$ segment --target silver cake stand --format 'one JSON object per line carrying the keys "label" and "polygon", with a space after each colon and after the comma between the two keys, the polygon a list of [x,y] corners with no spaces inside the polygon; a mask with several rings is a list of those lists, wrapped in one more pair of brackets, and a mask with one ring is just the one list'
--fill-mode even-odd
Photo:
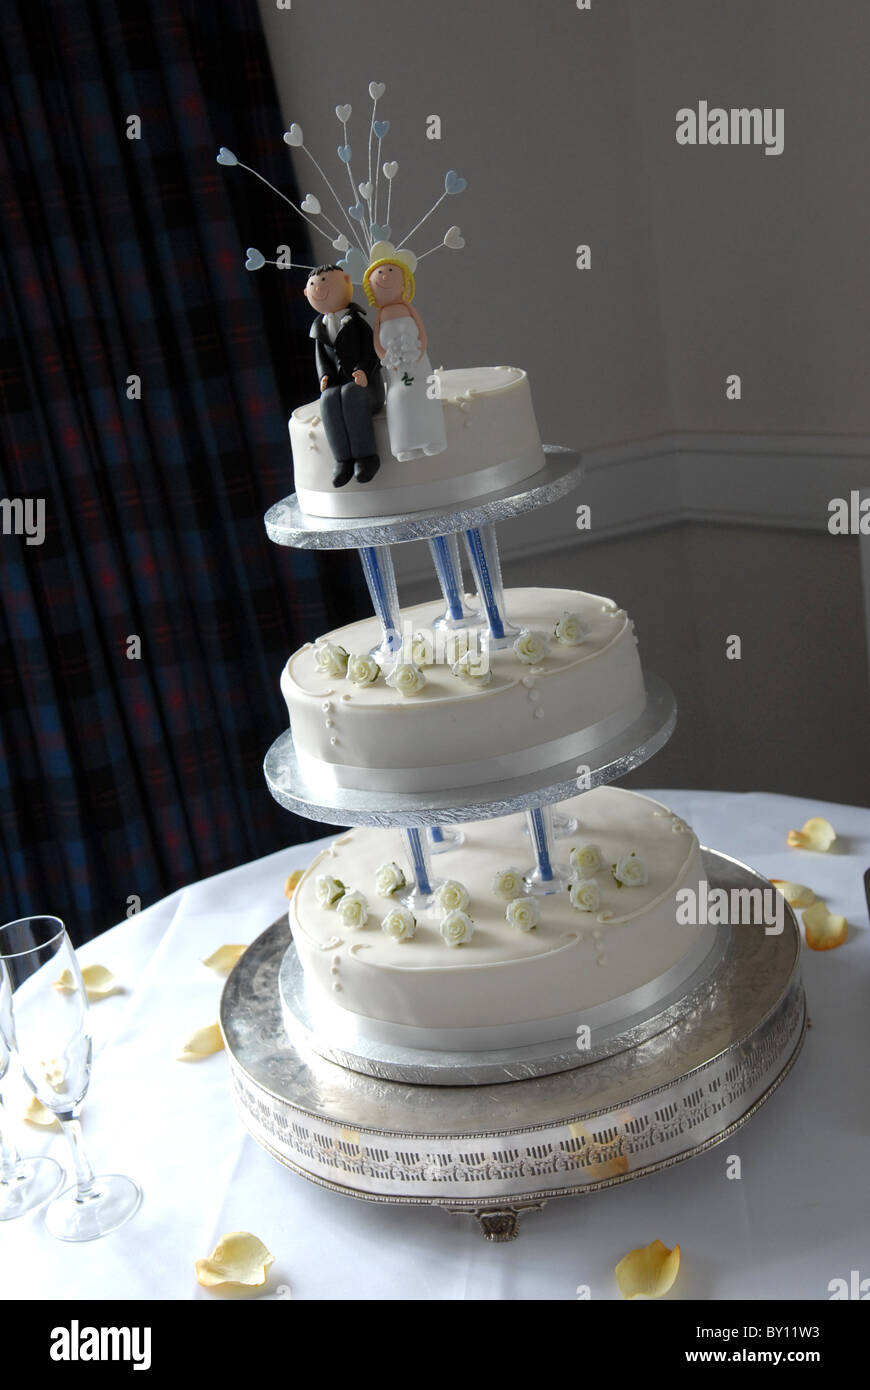
{"label": "silver cake stand", "polygon": [[[325,1057],[286,1032],[279,995],[279,973],[291,939],[285,918],[266,930],[243,955],[224,987],[220,1017],[237,1107],[244,1125],[263,1148],[293,1171],[338,1193],[377,1202],[426,1204],[475,1217],[488,1240],[507,1240],[516,1235],[520,1213],[558,1196],[583,1195],[666,1168],[719,1144],[755,1113],[788,1073],[802,1045],[806,1027],[805,1001],[800,978],[800,935],[793,914],[786,907],[782,934],[766,935],[763,927],[733,926],[704,984],[664,1010],[653,1035],[625,1036],[622,1050],[585,1060],[556,1074],[514,1079],[508,1062],[501,1084],[419,1085],[367,1075]],[[707,881],[725,889],[770,887],[757,872],[721,853],[704,850]],[[472,1053],[464,1060],[471,1074],[481,1060]]]}

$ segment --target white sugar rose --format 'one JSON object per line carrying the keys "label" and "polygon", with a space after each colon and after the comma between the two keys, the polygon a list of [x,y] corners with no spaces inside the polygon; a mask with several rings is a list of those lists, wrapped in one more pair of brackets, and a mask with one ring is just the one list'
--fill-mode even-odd
{"label": "white sugar rose", "polygon": [[513,644],[513,650],[520,660],[526,664],[533,665],[540,663],[549,653],[550,647],[550,640],[547,634],[539,630],[523,629]]}
{"label": "white sugar rose", "polygon": [[445,880],[435,892],[435,901],[439,910],[443,914],[466,909],[470,901],[467,889],[459,882],[452,880]]}
{"label": "white sugar rose", "polygon": [[434,640],[430,633],[420,631],[414,634],[411,645],[411,662],[420,668],[432,665],[434,661]]}
{"label": "white sugar rose", "polygon": [[386,684],[399,692],[402,696],[409,697],[417,695],[426,686],[426,679],[419,667],[413,663],[400,663],[394,667],[390,674],[386,678]]}
{"label": "white sugar rose", "polygon": [[612,874],[614,879],[619,887],[628,886],[628,887],[641,886],[648,882],[648,874],[643,860],[633,851],[622,856],[612,867]]}
{"label": "white sugar rose", "polygon": [[572,848],[569,857],[569,861],[572,867],[585,877],[591,877],[602,869],[604,862],[600,847],[595,844],[587,844],[582,846]]}
{"label": "white sugar rose", "polygon": [[487,654],[468,652],[452,665],[452,674],[471,686],[483,688],[492,682],[492,674]]}
{"label": "white sugar rose", "polygon": [[580,878],[569,884],[569,899],[572,907],[580,911],[589,912],[596,911],[600,906],[600,890],[597,881],[592,878]]}
{"label": "white sugar rose", "polygon": [[375,880],[376,890],[380,896],[389,897],[400,889],[406,886],[407,880],[405,874],[399,865],[393,861],[380,866],[376,873]]}
{"label": "white sugar rose", "polygon": [[321,675],[336,678],[345,676],[348,665],[348,653],[344,648],[329,642],[324,642],[315,648],[314,657],[315,667]]}
{"label": "white sugar rose", "polygon": [[316,901],[323,907],[332,908],[345,894],[345,886],[340,880],[328,875],[321,875],[316,879],[315,888]]}
{"label": "white sugar rose", "polygon": [[362,687],[374,683],[380,674],[380,666],[374,658],[368,655],[353,655],[348,658],[346,675],[349,680],[356,685]]}
{"label": "white sugar rose", "polygon": [[403,906],[398,906],[393,909],[382,919],[381,926],[382,930],[395,940],[404,942],[412,939],[416,933],[417,927],[417,921],[411,912]]}
{"label": "white sugar rose", "polygon": [[506,920],[512,925],[525,932],[529,932],[535,930],[539,924],[539,912],[537,903],[533,898],[523,897],[514,900],[508,904],[505,914]]}
{"label": "white sugar rose", "polygon": [[558,641],[567,645],[580,645],[585,641],[588,635],[588,631],[577,614],[565,611],[555,625],[554,635]]}
{"label": "white sugar rose", "polygon": [[468,942],[474,934],[474,923],[467,913],[461,910],[453,910],[442,918],[440,925],[440,933],[446,944],[453,947],[457,947]]}
{"label": "white sugar rose", "polygon": [[492,881],[492,891],[498,896],[508,900],[518,897],[523,892],[523,881],[522,876],[514,867],[496,872]]}
{"label": "white sugar rose", "polygon": [[344,894],[335,909],[343,926],[350,929],[358,929],[365,926],[369,917],[369,908],[368,901],[360,891],[355,891]]}

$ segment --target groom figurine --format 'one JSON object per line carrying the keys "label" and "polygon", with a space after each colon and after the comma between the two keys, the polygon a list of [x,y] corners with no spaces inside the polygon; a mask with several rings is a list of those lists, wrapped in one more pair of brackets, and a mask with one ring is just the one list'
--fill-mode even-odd
{"label": "groom figurine", "polygon": [[310,335],[315,341],[316,362],[321,391],[321,415],[327,440],[335,460],[332,482],[335,488],[343,486],[354,476],[360,484],[372,481],[380,466],[371,417],[383,407],[385,396],[379,360],[374,348],[372,331],[359,306],[352,302],[351,278],[336,265],[323,265],[311,272],[304,291],[305,297],[318,316],[313,322]]}

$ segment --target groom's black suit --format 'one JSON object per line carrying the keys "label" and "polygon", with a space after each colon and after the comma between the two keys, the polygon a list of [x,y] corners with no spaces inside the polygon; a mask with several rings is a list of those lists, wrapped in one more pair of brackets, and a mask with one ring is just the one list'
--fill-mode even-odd
{"label": "groom's black suit", "polygon": [[[372,331],[359,306],[352,302],[341,312],[339,329],[334,344],[331,340],[323,316],[318,316],[312,324],[310,335],[315,341],[316,363],[319,379],[328,382],[321,394],[321,414],[327,439],[336,462],[340,464],[378,456],[371,416],[382,408],[385,396],[380,363],[374,348]],[[366,374],[368,385],[362,388],[354,382],[353,373],[358,369]]]}

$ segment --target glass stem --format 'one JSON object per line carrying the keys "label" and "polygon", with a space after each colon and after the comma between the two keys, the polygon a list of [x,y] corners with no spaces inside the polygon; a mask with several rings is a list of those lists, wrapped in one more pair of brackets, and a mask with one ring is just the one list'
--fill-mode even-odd
{"label": "glass stem", "polygon": [[[0,1125],[0,1184],[12,1182],[18,1178],[21,1165],[21,1156],[13,1143],[5,1139],[2,1125]],[[2,1108],[2,1099],[0,1099],[0,1108]]]}
{"label": "glass stem", "polygon": [[75,1201],[80,1202],[87,1202],[98,1196],[95,1177],[83,1147],[80,1122],[77,1118],[63,1118],[58,1116],[62,1130],[70,1145],[75,1170],[77,1189]]}

